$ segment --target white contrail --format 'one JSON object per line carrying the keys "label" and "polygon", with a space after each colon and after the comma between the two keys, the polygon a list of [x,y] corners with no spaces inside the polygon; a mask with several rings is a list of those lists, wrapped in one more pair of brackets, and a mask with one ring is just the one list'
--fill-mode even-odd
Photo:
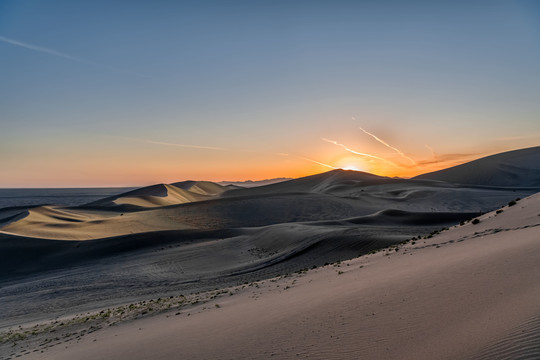
{"label": "white contrail", "polygon": [[108,65],[87,60],[80,58],[64,53],[51,49],[22,42],[17,40],[11,39],[0,35],[0,41],[6,43],[24,48],[35,51],[40,52],[59,57],[71,60],[77,62],[92,66],[104,68],[114,71],[132,75],[145,78],[154,78],[154,77],[146,75],[133,72],[127,70],[114,67]]}
{"label": "white contrail", "polygon": [[327,142],[338,146],[341,147],[347,151],[357,155],[371,158],[386,162],[387,163],[391,163],[389,164],[395,165],[395,164],[387,160],[377,156],[365,153],[358,152],[347,147],[347,146],[336,141],[325,138],[321,138],[322,140]]}
{"label": "white contrail", "polygon": [[122,136],[115,136],[113,137],[124,139],[152,144],[167,146],[186,148],[201,149],[209,150],[230,152],[249,153],[255,153],[268,155],[279,156],[289,156],[289,154],[283,153],[274,153],[255,150],[239,149],[220,147],[216,147],[203,145],[199,145],[179,143],[173,143],[153,140]]}
{"label": "white contrail", "polygon": [[433,158],[436,159],[437,157],[433,148],[427,144],[425,144],[425,147],[429,149],[431,153]]}
{"label": "white contrail", "polygon": [[[161,145],[178,147],[191,148],[200,149],[204,149],[220,151],[235,151],[230,149],[218,147],[204,146],[198,145],[184,144],[170,143],[157,141],[149,140],[141,140],[139,141],[143,141],[147,143]],[[140,139],[132,139],[134,140],[138,140]]]}
{"label": "white contrail", "polygon": [[413,164],[416,164],[416,161],[409,157],[404,154],[403,152],[396,148],[390,145],[386,142],[375,135],[365,130],[361,127],[359,127],[359,129],[376,140],[377,141],[389,148],[393,150],[397,153],[404,158],[408,160]]}
{"label": "white contrail", "polygon": [[319,164],[319,165],[334,169],[339,169],[339,168],[326,164],[319,162],[315,160],[304,157],[298,156],[301,159],[314,163]]}

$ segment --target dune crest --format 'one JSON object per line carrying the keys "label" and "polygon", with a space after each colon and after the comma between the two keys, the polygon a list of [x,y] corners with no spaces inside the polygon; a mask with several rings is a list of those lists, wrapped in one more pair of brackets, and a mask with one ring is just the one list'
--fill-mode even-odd
{"label": "dune crest", "polygon": [[540,188],[540,146],[529,148],[505,152],[489,156],[446,169],[420,175],[413,179],[429,179],[454,183],[485,186],[514,187],[533,187]]}
{"label": "dune crest", "polygon": [[[486,359],[503,354],[504,358],[535,357],[539,355],[538,337],[540,283],[536,280],[540,269],[538,231],[540,227],[540,193],[503,208],[480,216],[477,221],[455,226],[428,239],[422,239],[394,248],[301,274],[259,281],[241,289],[224,289],[234,295],[221,297],[216,295],[204,304],[193,304],[171,316],[167,313],[102,328],[79,341],[49,347],[45,352],[47,357],[58,359],[128,358],[133,359],[169,359],[179,355],[192,359],[212,359],[235,358],[266,359],[270,357],[280,359],[300,358],[319,359],[452,359],[475,358]],[[408,214],[391,211],[380,215],[401,217]],[[40,353],[30,352],[29,359],[40,359]]]}
{"label": "dune crest", "polygon": [[134,210],[138,209],[159,207],[182,204],[193,202],[208,200],[221,195],[222,193],[235,187],[221,185],[206,181],[185,181],[171,184],[159,184],[141,188],[93,202],[85,205],[87,207],[107,207],[112,208],[116,207]]}

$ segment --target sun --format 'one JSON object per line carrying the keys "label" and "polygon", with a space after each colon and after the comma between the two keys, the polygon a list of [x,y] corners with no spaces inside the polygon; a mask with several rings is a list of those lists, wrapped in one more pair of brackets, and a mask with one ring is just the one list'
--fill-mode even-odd
{"label": "sun", "polygon": [[362,171],[359,167],[352,165],[347,165],[340,168],[343,170],[349,170],[358,171]]}
{"label": "sun", "polygon": [[333,165],[337,168],[345,170],[362,171],[366,171],[366,164],[361,160],[357,157],[353,156],[344,156],[346,157],[341,157],[332,161],[332,165]]}

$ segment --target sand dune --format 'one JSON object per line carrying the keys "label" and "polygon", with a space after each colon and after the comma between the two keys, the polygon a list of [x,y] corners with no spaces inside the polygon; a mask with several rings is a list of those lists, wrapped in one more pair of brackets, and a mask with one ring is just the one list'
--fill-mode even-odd
{"label": "sand dune", "polygon": [[172,186],[202,195],[214,196],[219,195],[226,191],[239,188],[238,186],[230,185],[222,185],[215,183],[207,181],[184,181],[171,184]]}
{"label": "sand dune", "polygon": [[[358,218],[331,224],[321,222],[291,223],[249,228],[221,229],[211,231],[193,230],[158,231],[85,241],[55,241],[0,234],[0,295],[3,305],[0,309],[0,327],[28,321],[34,321],[65,313],[67,305],[70,312],[86,311],[105,306],[117,305],[139,298],[170,296],[171,292],[191,292],[230,286],[292,272],[350,258],[400,242],[413,236],[434,231],[459,221],[458,214],[443,214],[439,220],[437,214],[392,214],[383,213],[365,217],[364,225]],[[21,292],[25,294],[24,305],[20,297]]]}
{"label": "sand dune", "polygon": [[460,188],[437,188],[415,187],[405,183],[403,188],[397,192],[393,186],[389,192],[381,188],[367,189],[355,197],[344,197],[325,194],[306,193],[229,197],[208,201],[193,202],[165,207],[146,208],[142,211],[121,212],[108,206],[88,208],[72,208],[42,207],[29,209],[26,216],[3,226],[0,231],[22,236],[61,240],[85,240],[161,230],[178,230],[189,229],[212,230],[246,227],[257,227],[283,223],[347,219],[376,213],[383,210],[392,209],[414,212],[425,212],[442,213],[471,214],[496,208],[519,196],[526,196],[527,192],[521,192]]}
{"label": "sand dune", "polygon": [[103,210],[91,210],[85,209],[84,211],[61,208],[50,206],[42,206],[22,211],[16,221],[12,221],[2,227],[0,233],[15,235],[26,237],[57,240],[85,240],[105,238],[122,235],[137,233],[152,232],[157,230],[189,229],[194,227],[159,214],[155,216],[147,216],[140,212],[129,212],[125,213]]}
{"label": "sand dune", "polygon": [[519,354],[531,359],[539,355],[537,327],[540,314],[540,285],[538,281],[540,245],[538,240],[540,197],[537,193],[498,214],[494,212],[480,216],[478,224],[467,223],[426,239],[404,245],[397,251],[385,251],[312,271],[305,275],[262,281],[241,291],[236,295],[217,299],[202,305],[192,305],[177,316],[160,315],[102,329],[79,340],[67,341],[37,353],[28,352],[28,359],[88,359],[101,358],[134,359],[154,358],[227,359],[305,358],[316,359],[435,359],[516,358]]}
{"label": "sand dune", "polygon": [[228,186],[232,185],[233,186],[245,188],[262,186],[285,181],[293,179],[291,178],[274,178],[272,179],[259,180],[253,181],[254,180],[238,181],[220,181],[219,184],[221,185]]}
{"label": "sand dune", "polygon": [[292,193],[305,192],[313,192],[324,193],[328,188],[332,188],[341,185],[345,185],[349,187],[356,185],[366,185],[374,183],[380,184],[386,182],[391,182],[393,179],[358,171],[349,171],[340,169],[314,175],[267,185],[245,189],[238,189],[227,192],[224,196],[230,197],[239,196],[250,196],[266,194]]}
{"label": "sand dune", "polygon": [[493,155],[450,168],[418,176],[414,179],[429,179],[461,184],[469,184],[487,186],[518,187],[540,187],[540,147],[533,147],[531,148],[521,149]]}
{"label": "sand dune", "polygon": [[[104,329],[96,340],[111,341],[111,353],[95,353],[97,357],[144,357],[229,358],[305,357],[314,358],[441,358],[490,357],[497,348],[513,357],[513,344],[522,342],[520,349],[530,348],[531,338],[521,336],[521,331],[536,330],[539,312],[529,300],[538,298],[537,272],[540,195],[536,195],[498,213],[482,214],[536,191],[537,168],[534,150],[499,155],[457,172],[483,184],[468,185],[428,179],[393,179],[360,172],[338,170],[254,188],[241,188],[206,182],[189,181],[145,187],[78,207],[42,206],[0,209],[0,329],[42,320],[154,298],[162,298],[231,287],[219,293],[237,293],[213,311],[194,306],[193,317],[180,316],[181,323],[155,318],[133,322],[152,328],[152,333],[138,332],[128,324],[122,325],[119,344]],[[43,358],[85,358],[95,345],[84,342],[63,355],[57,346],[43,354]],[[26,351],[31,341],[8,347],[0,335],[0,355]],[[527,186],[501,187],[501,168]],[[291,278],[290,274],[331,263],[359,257],[355,260]],[[469,224],[437,234],[443,229],[478,215],[479,224]],[[473,169],[494,170],[486,183],[484,174],[473,174]],[[414,237],[416,243],[396,249],[397,244]],[[133,336],[136,345],[149,341],[150,346],[141,350],[128,338]],[[394,246],[376,255],[365,255],[388,246]],[[260,280],[249,292],[245,284]],[[501,312],[505,321],[493,322]],[[517,167],[507,167],[510,158]],[[286,274],[281,279],[263,280]],[[437,346],[425,348],[426,341]]]}
{"label": "sand dune", "polygon": [[391,209],[413,212],[456,213],[457,217],[467,214],[478,213],[492,210],[515,198],[529,195],[533,189],[518,189],[470,187],[428,180],[390,179],[356,171],[335,170],[329,172],[256,188],[232,189],[214,183],[189,181],[170,185],[160,184],[135,190],[79,207],[65,208],[50,206],[22,209],[16,217],[14,212],[5,212],[7,221],[3,222],[0,214],[0,231],[18,236],[60,240],[90,240],[146,232],[193,229],[210,230],[265,226],[282,223],[337,220],[364,216]]}
{"label": "sand dune", "polygon": [[219,195],[228,190],[238,188],[234,186],[223,186],[215,183],[204,181],[185,181],[172,184],[158,184],[138,189],[100,200],[87,204],[83,207],[97,208],[104,207],[112,207],[118,210],[137,210],[143,208],[147,208],[160,207],[207,200]]}

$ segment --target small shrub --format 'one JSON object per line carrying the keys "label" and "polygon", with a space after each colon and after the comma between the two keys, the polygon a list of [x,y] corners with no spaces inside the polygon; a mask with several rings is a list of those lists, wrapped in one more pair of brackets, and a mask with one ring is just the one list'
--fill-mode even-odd
{"label": "small shrub", "polygon": [[472,224],[476,225],[476,224],[480,223],[480,220],[478,218],[474,218],[476,219],[472,220]]}
{"label": "small shrub", "polygon": [[496,214],[499,214],[503,212],[505,210],[500,209],[496,211]]}
{"label": "small shrub", "polygon": [[513,200],[509,202],[508,205],[510,207],[516,205],[516,201],[514,200]]}

